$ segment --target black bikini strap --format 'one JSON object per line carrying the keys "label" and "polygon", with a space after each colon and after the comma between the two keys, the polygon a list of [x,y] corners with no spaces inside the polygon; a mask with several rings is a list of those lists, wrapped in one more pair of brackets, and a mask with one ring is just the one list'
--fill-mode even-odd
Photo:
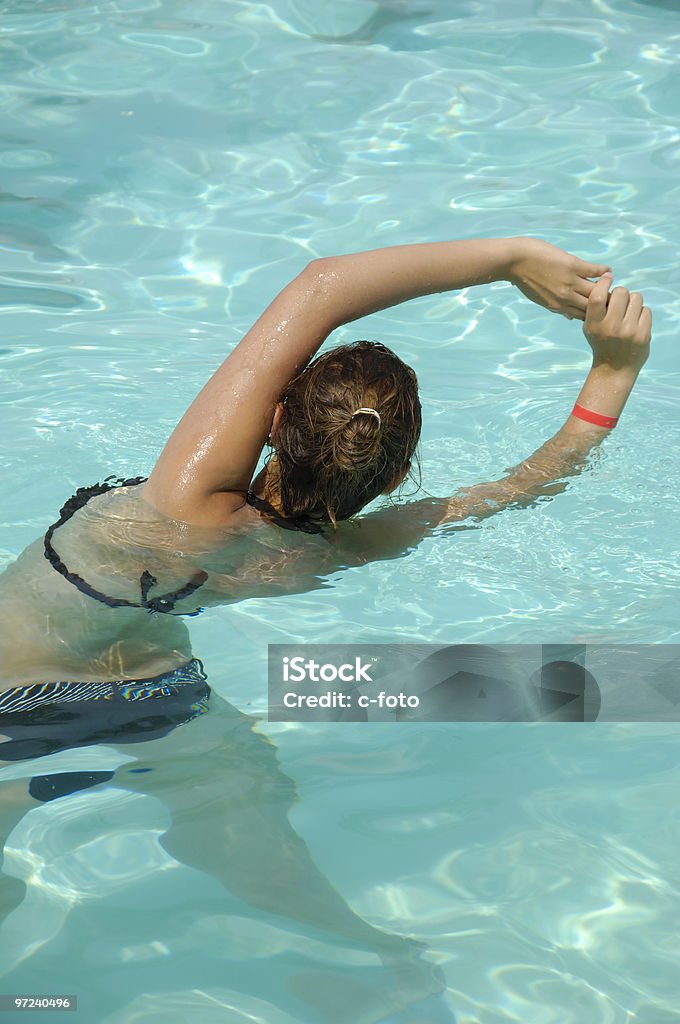
{"label": "black bikini strap", "polygon": [[[79,488],[60,510],[60,518],[47,529],[44,539],[45,555],[53,568],[82,593],[111,607],[129,607],[144,608],[151,612],[171,613],[176,603],[196,591],[208,578],[208,574],[201,570],[194,574],[186,585],[180,589],[149,599],[148,593],[158,580],[145,569],[140,578],[141,603],[111,597],[94,588],[77,574],[70,571],[59,557],[52,544],[52,538],[55,531],[66,522],[93,497],[107,492],[117,486],[134,486],[145,481],[146,477],[139,477],[123,479],[110,476],[101,483]],[[199,612],[185,613],[193,616]]]}
{"label": "black bikini strap", "polygon": [[144,477],[118,478],[111,474],[101,483],[94,484],[87,487],[78,488],[75,494],[65,502],[60,511],[60,519],[49,529],[53,531],[66,522],[92,498],[109,491],[115,487],[135,486],[148,480]]}
{"label": "black bikini strap", "polygon": [[249,490],[246,494],[246,502],[252,507],[265,514],[278,526],[284,529],[303,532],[309,534],[324,534],[323,527],[304,516],[286,518],[280,515],[269,502]]}
{"label": "black bikini strap", "polygon": [[127,606],[132,607],[140,607],[136,603],[123,599],[112,598],[92,587],[76,573],[72,573],[61,560],[52,545],[51,540],[54,531],[61,523],[55,523],[46,532],[44,540],[45,554],[52,567],[79,590],[86,595],[111,607]]}

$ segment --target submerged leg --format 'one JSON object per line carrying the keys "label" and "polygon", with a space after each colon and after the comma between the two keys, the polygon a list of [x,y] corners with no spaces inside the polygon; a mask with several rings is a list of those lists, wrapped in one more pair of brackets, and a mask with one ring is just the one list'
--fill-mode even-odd
{"label": "submerged leg", "polygon": [[208,873],[249,905],[317,929],[326,936],[373,953],[389,969],[366,968],[371,978],[360,984],[356,968],[348,972],[299,974],[296,994],[330,1022],[373,1022],[427,994],[443,990],[436,968],[419,958],[423,947],[416,941],[374,928],[352,910],[314,862],[304,841],[292,828],[288,815],[297,798],[294,782],[280,769],[274,745],[254,729],[254,722],[217,698],[208,714],[180,728],[160,742],[135,746],[135,753],[149,754],[137,767],[152,769],[139,773],[127,765],[119,769],[114,782],[119,786],[159,797],[172,813],[172,825],[159,842],[178,861]]}
{"label": "submerged leg", "polygon": [[[180,862],[199,868],[220,880],[227,888],[252,905],[299,921],[375,951],[402,951],[417,944],[374,928],[353,912],[314,863],[304,842],[291,826],[288,815],[297,798],[294,782],[279,767],[275,746],[254,728],[255,722],[212,696],[210,713],[182,727],[163,740],[144,745],[150,771],[136,774],[128,764],[116,772],[115,785],[160,797],[172,813],[173,825],[159,841]],[[139,754],[141,743],[125,749]]]}
{"label": "submerged leg", "polygon": [[[372,1024],[444,987],[434,967],[420,959],[421,944],[373,927],[355,913],[314,863],[304,842],[291,826],[288,815],[297,798],[294,782],[280,769],[274,744],[254,729],[256,723],[213,694],[209,713],[185,723],[160,739],[123,738],[121,731],[107,742],[123,741],[120,749],[141,759],[118,768],[114,778],[115,786],[160,798],[172,814],[172,825],[159,841],[176,860],[211,875],[250,906],[317,929],[324,936],[368,951],[381,960],[384,966],[297,972],[290,990],[325,1024]],[[0,785],[0,827],[3,841],[30,808],[45,800],[68,799],[68,794],[107,782],[111,772],[59,772]],[[25,895],[25,883],[6,874],[0,876],[0,920],[16,907]],[[429,1014],[409,1018],[409,1024],[436,1024],[451,1017],[434,1017]]]}

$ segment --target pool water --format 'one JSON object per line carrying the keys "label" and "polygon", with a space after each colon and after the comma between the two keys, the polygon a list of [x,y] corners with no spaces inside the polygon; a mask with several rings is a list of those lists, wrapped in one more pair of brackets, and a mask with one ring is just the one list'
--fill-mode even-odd
{"label": "pool water", "polygon": [[[180,2],[176,0],[0,0],[1,109],[0,190],[1,423],[0,567],[42,533],[75,488],[108,476],[147,473],[188,403],[271,298],[310,258],[406,242],[534,234],[591,260],[611,263],[617,283],[642,292],[655,315],[652,354],[621,420],[590,467],[557,499],[495,517],[474,529],[439,531],[406,557],[347,570],[322,591],[209,609],[189,627],[215,693],[248,714],[266,717],[267,643],[677,643],[680,493],[677,250],[680,219],[680,10],[672,0],[301,0]],[[670,1024],[678,1021],[679,771],[676,725],[276,725],[261,721],[257,734],[234,730],[234,750],[222,751],[215,737],[233,727],[215,714],[140,748],[90,747],[0,769],[7,821],[5,876],[28,883],[24,896],[0,924],[2,993],[78,993],[78,1021],[114,1023],[317,1024],[323,1010],[303,1012],[293,990],[302,975],[341,1010],[345,992],[388,977],[367,955],[228,888],[219,879],[257,855],[263,895],[276,893],[287,807],[316,864],[354,911],[377,928],[420,940],[447,980],[446,1004],[460,1024]],[[503,474],[560,428],[590,363],[580,324],[554,317],[502,283],[414,301],[337,331],[336,341],[375,337],[392,346],[419,373],[425,413],[421,458],[424,493],[441,494]],[[15,822],[11,803],[31,776],[51,771],[118,770],[110,784],[35,808]],[[248,787],[262,783],[275,794],[249,844]],[[238,802],[233,848],[214,842],[215,811]],[[173,804],[184,807],[185,847],[164,849]],[[180,766],[171,795],[156,784],[160,766]]]}

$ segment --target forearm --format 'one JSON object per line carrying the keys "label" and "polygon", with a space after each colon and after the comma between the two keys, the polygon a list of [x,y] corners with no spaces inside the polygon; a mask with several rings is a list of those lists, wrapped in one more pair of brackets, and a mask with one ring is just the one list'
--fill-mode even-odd
{"label": "forearm", "polygon": [[[470,516],[483,519],[508,506],[526,506],[539,498],[558,494],[566,488],[565,478],[578,474],[586,464],[588,455],[596,448],[610,431],[570,414],[558,432],[506,477],[459,492],[450,499],[445,520],[460,519]],[[618,371],[603,365],[593,366],[578,396],[577,404],[606,416],[618,418],[635,383],[639,371],[627,369]]]}
{"label": "forearm", "polygon": [[521,250],[522,238],[508,238],[429,243],[391,247],[318,260],[313,265],[324,279],[323,298],[328,318],[337,326],[417,297],[510,278],[512,264]]}

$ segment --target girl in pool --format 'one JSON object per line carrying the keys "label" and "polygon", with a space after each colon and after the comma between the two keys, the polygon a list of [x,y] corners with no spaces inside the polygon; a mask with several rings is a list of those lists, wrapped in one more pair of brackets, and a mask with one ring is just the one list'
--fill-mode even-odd
{"label": "girl in pool", "polygon": [[[200,392],[170,438],[150,476],[82,489],[63,507],[61,518],[0,577],[0,764],[94,743],[131,743],[155,767],[151,774],[116,773],[116,785],[162,795],[173,812],[173,825],[161,842],[176,858],[214,874],[248,902],[369,947],[384,957],[402,955],[407,943],[371,927],[353,914],[316,868],[287,820],[287,807],[267,801],[272,782],[294,799],[294,786],[279,769],[270,744],[252,730],[252,721],[218,698],[210,693],[201,664],[192,656],[188,628],[179,618],[207,605],[310,589],[339,567],[395,555],[439,524],[482,517],[563,489],[565,477],[581,470],[587,455],[615,425],[648,354],[652,321],[641,295],[612,287],[608,266],[586,262],[534,238],[511,238],[402,246],[312,261],[275,299]],[[342,525],[379,495],[394,492],[411,471],[422,422],[415,373],[383,345],[366,342],[335,348],[310,362],[331,332],[341,325],[415,297],[505,279],[534,301],[569,318],[582,320],[594,361],[573,408],[558,433],[506,477],[439,499],[420,500],[367,515],[352,529]],[[4,836],[29,806],[110,780],[113,772],[36,775],[27,790],[17,783],[4,786]],[[199,753],[209,781],[210,816],[187,804],[182,785]],[[20,900],[24,886],[6,886],[5,913]],[[272,447],[263,469],[255,473],[265,444]],[[364,1009],[346,1019],[378,1020]],[[195,718],[191,728],[171,730]],[[197,819],[203,841],[195,842]]]}

